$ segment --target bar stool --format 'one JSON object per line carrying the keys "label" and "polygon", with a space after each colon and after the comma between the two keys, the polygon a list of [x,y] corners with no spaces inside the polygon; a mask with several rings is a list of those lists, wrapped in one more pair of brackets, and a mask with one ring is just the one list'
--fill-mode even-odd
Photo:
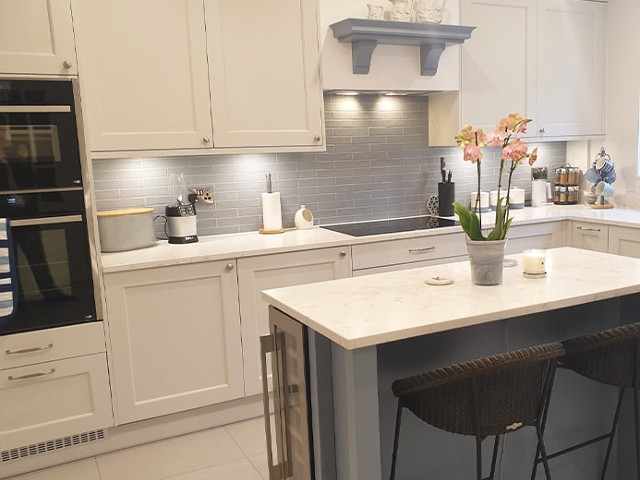
{"label": "bar stool", "polygon": [[[636,448],[636,458],[637,478],[640,480],[640,416],[638,392],[640,385],[639,367],[640,361],[640,323],[635,323],[568,340],[562,342],[567,354],[558,360],[558,367],[569,369],[585,377],[600,383],[618,387],[619,391],[617,405],[614,415],[612,426],[608,433],[582,442],[546,456],[548,460],[603,440],[608,439],[607,448],[600,479],[604,480],[619,419],[624,394],[627,389],[633,389]],[[535,478],[537,467],[541,461],[539,450],[535,460],[531,479]],[[547,412],[545,408],[543,427],[546,421]]]}
{"label": "bar stool", "polygon": [[538,440],[538,451],[544,464],[547,480],[551,480],[542,434],[542,421],[546,416],[543,411],[550,397],[556,365],[556,359],[565,353],[561,343],[553,343],[487,357],[442,368],[396,381],[391,385],[398,402],[390,480],[394,480],[395,476],[402,412],[403,408],[407,408],[426,423],[449,432],[476,437],[476,463],[478,480],[483,480],[482,457],[482,441],[489,436],[495,436],[490,474],[486,480],[494,479],[500,436],[528,426],[535,427]]}

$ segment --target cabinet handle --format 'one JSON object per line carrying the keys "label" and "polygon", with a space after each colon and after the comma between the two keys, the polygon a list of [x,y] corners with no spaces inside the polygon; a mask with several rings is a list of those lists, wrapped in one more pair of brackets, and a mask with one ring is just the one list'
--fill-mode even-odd
{"label": "cabinet handle", "polygon": [[16,377],[12,376],[8,376],[8,380],[11,381],[24,380],[51,375],[57,371],[53,368],[46,372],[40,372],[29,374],[24,375]]}
{"label": "cabinet handle", "polygon": [[234,264],[232,263],[228,263],[225,268],[228,271],[232,271],[234,268]]}
{"label": "cabinet handle", "polygon": [[411,248],[409,248],[409,253],[414,254],[418,254],[432,252],[434,251],[436,247],[434,246],[430,246],[432,247]]}
{"label": "cabinet handle", "polygon": [[539,133],[541,134],[545,134],[546,132],[545,128],[543,127],[539,129]]}
{"label": "cabinet handle", "polygon": [[73,65],[71,61],[67,60],[66,59],[63,63],[63,67],[66,69],[68,69],[72,68]]}
{"label": "cabinet handle", "polygon": [[210,141],[210,137],[206,136],[204,136],[202,140],[203,140],[203,143],[207,143],[207,145]]}
{"label": "cabinet handle", "polygon": [[582,231],[591,232],[600,232],[601,230],[602,229],[596,228],[591,228],[580,226],[578,226],[577,229]]}
{"label": "cabinet handle", "polygon": [[315,135],[313,139],[315,143],[319,143],[322,139],[323,138],[319,135]]}
{"label": "cabinet handle", "polygon": [[48,350],[52,348],[53,348],[53,344],[49,343],[48,345],[44,346],[33,347],[15,350],[6,350],[5,352],[7,355],[22,354],[37,352]]}
{"label": "cabinet handle", "polygon": [[347,252],[343,250],[342,251],[341,250],[339,254],[340,256],[341,257],[345,257],[347,256]]}
{"label": "cabinet handle", "polygon": [[[260,347],[261,353],[260,357],[261,365],[261,376],[263,392],[262,394],[264,415],[267,450],[267,454],[269,470],[273,469],[273,451],[271,429],[271,425],[269,403],[267,368],[267,354],[274,354],[276,350],[276,345],[275,335],[265,335],[260,337]],[[273,372],[272,377],[275,381],[277,377],[277,373]],[[276,404],[273,408],[279,408]]]}

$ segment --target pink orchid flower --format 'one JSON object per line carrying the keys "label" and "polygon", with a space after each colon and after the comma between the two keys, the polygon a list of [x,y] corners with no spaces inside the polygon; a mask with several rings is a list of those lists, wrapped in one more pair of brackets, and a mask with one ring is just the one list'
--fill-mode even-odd
{"label": "pink orchid flower", "polygon": [[531,166],[536,162],[537,158],[537,156],[538,148],[536,147],[529,155],[529,165]]}
{"label": "pink orchid flower", "polygon": [[518,139],[503,148],[502,153],[502,159],[507,160],[511,160],[519,163],[523,158],[527,157],[527,146],[525,143]]}
{"label": "pink orchid flower", "polygon": [[495,130],[486,136],[485,142],[487,146],[492,147],[496,147],[503,146],[504,142],[509,134],[504,130]]}
{"label": "pink orchid flower", "polygon": [[479,146],[473,143],[468,145],[464,149],[464,160],[469,161],[475,164],[478,160],[482,159],[483,155]]}

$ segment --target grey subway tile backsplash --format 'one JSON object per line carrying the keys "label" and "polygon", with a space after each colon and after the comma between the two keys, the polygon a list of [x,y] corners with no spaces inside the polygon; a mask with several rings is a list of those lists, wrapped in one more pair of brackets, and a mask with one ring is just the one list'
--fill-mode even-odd
{"label": "grey subway tile backsplash", "polygon": [[[478,187],[475,166],[463,161],[461,150],[457,148],[429,147],[427,141],[428,97],[389,97],[370,95],[355,97],[342,97],[328,95],[325,99],[325,110],[327,151],[318,153],[294,153],[251,155],[219,155],[191,157],[102,160],[94,160],[94,181],[98,210],[104,210],[136,206],[150,206],[162,214],[165,205],[174,201],[170,191],[170,174],[183,172],[190,186],[199,187],[214,186],[215,205],[198,206],[198,228],[200,236],[254,231],[261,227],[261,194],[265,189],[264,173],[272,172],[274,189],[281,192],[284,227],[293,226],[293,215],[302,203],[313,212],[318,224],[360,221],[424,214],[426,200],[437,193],[437,184],[440,180],[440,157],[444,157],[456,183],[456,200],[468,204],[470,193]],[[550,171],[566,161],[566,143],[540,143],[538,166],[548,166]],[[499,151],[486,149],[483,167],[483,190],[496,189],[499,163]],[[515,171],[513,184],[526,189],[526,196],[530,197],[530,166],[524,165]]]}

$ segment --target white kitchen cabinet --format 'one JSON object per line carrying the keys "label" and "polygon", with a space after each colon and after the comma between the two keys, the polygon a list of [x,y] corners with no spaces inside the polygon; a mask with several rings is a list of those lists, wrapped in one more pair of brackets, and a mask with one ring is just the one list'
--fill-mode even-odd
{"label": "white kitchen cabinet", "polygon": [[70,0],[0,0],[0,74],[37,74],[63,76],[78,74],[76,59]]}
{"label": "white kitchen cabinet", "polygon": [[106,357],[104,353],[99,353],[4,370],[0,371],[0,423],[0,451],[58,439],[58,438],[108,427],[113,425],[113,420]]}
{"label": "white kitchen cabinet", "polygon": [[242,363],[242,350],[235,260],[183,265],[115,273],[105,275],[105,291],[111,346],[112,377],[116,423],[121,424],[204,406],[239,398],[244,395]]}
{"label": "white kitchen cabinet", "polygon": [[205,0],[206,20],[215,147],[321,146],[323,142],[322,110],[323,104],[319,65],[318,8],[316,0],[274,0],[267,2],[256,0]]}
{"label": "white kitchen cabinet", "polygon": [[477,27],[470,39],[461,46],[461,92],[447,92],[431,95],[429,102],[429,143],[433,146],[455,145],[454,137],[463,124],[470,124],[491,132],[500,118],[514,111],[532,119],[526,137],[538,140],[569,140],[604,135],[604,110],[603,106],[606,39],[605,31],[606,7],[604,3],[579,0],[461,0],[461,23]]}
{"label": "white kitchen cabinet", "polygon": [[578,221],[573,221],[572,224],[570,246],[580,248],[602,252],[608,252],[609,234],[609,227],[603,224]]}
{"label": "white kitchen cabinet", "polygon": [[606,41],[605,22],[606,4],[580,0],[539,0],[538,5],[537,66],[537,105],[534,128],[537,132],[534,136],[549,137],[604,135],[604,119],[603,108]]}
{"label": "white kitchen cabinet", "polygon": [[238,259],[238,273],[240,308],[241,313],[245,380],[245,389],[247,396],[262,393],[259,336],[269,334],[268,305],[261,297],[262,290],[344,278],[349,277],[350,267],[350,247],[337,247],[244,258]]}
{"label": "white kitchen cabinet", "polygon": [[640,228],[635,228],[615,226],[609,226],[609,253],[631,257],[640,258]]}
{"label": "white kitchen cabinet", "polygon": [[565,243],[565,231],[564,222],[548,222],[528,225],[512,225],[509,230],[507,237],[506,254],[519,253],[526,249],[544,249],[562,247]]}
{"label": "white kitchen cabinet", "polygon": [[88,132],[90,149],[95,152],[119,150],[194,149],[212,146],[212,131],[203,5],[201,0],[73,0],[73,11],[77,45],[84,117]]}

